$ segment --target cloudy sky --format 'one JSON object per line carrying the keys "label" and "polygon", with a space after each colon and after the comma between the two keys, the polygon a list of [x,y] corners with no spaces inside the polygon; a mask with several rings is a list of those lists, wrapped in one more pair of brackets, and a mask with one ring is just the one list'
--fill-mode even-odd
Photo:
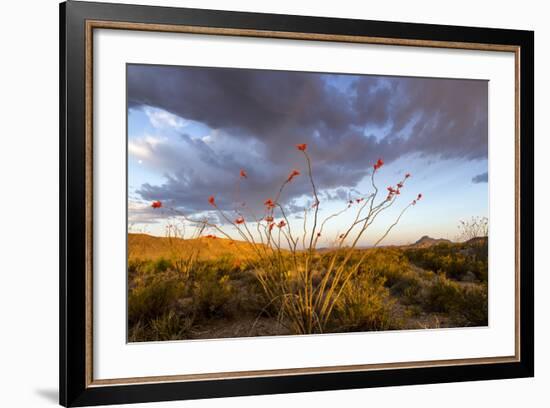
{"label": "cloudy sky", "polygon": [[[275,197],[281,184],[294,168],[302,173],[288,184],[280,201],[291,215],[290,220],[296,232],[301,231],[303,210],[311,207],[312,199],[304,156],[296,148],[296,144],[306,143],[320,197],[320,216],[325,217],[345,207],[347,201],[372,193],[370,181],[372,166],[379,157],[386,163],[376,174],[376,184],[382,190],[397,183],[407,171],[412,174],[394,206],[379,217],[361,245],[369,245],[379,237],[409,202],[422,192],[423,200],[408,211],[386,240],[386,244],[412,243],[423,235],[455,239],[459,220],[473,216],[488,216],[488,83],[484,81],[312,73],[220,68],[127,65],[128,113],[128,213],[130,230],[164,235],[166,223],[176,210],[194,218],[219,219],[207,199],[213,194],[220,208],[234,219],[239,202],[245,202],[251,213],[261,214],[265,199]],[[327,245],[354,219],[353,208],[326,225],[320,245]],[[150,208],[154,199],[163,202],[162,210]],[[249,175],[245,180],[238,176],[241,168]]]}

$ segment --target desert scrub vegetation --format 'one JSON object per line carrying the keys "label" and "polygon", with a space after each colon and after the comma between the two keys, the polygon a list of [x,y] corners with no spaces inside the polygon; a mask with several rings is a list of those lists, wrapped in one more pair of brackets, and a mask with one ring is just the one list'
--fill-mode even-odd
{"label": "desert scrub vegetation", "polygon": [[177,261],[163,259],[156,261],[132,261],[129,266],[128,313],[128,329],[130,341],[151,341],[185,339],[200,336],[200,326],[225,319],[250,315],[263,307],[260,290],[255,278],[248,273],[242,271],[239,264],[230,259],[222,259],[215,261],[195,261],[191,269],[182,274],[177,265]]}
{"label": "desert scrub vegetation", "polygon": [[[179,272],[175,261],[163,258],[152,261],[133,260],[129,265],[128,321],[130,341],[150,341],[259,335],[288,334],[295,333],[284,323],[277,304],[267,302],[264,290],[257,278],[256,271],[237,258],[227,256],[212,260],[198,259],[187,273]],[[452,279],[442,271],[437,272],[420,268],[408,260],[409,247],[355,249],[351,262],[360,258],[365,251],[370,253],[343,292],[328,322],[325,332],[344,332],[439,327],[482,326],[487,324],[487,284],[483,282],[468,282]],[[322,282],[323,275],[315,271],[312,278],[315,287]],[[459,253],[464,250],[464,244],[451,244],[450,251]],[[330,257],[325,253],[318,258],[319,265],[330,263]],[[286,278],[287,285],[292,280]]]}
{"label": "desert scrub vegetation", "polygon": [[423,299],[425,307],[428,311],[447,313],[452,323],[458,326],[483,326],[487,325],[487,287],[485,284],[479,285],[462,285],[458,282],[449,279],[442,273],[428,286],[426,295]]}
{"label": "desert scrub vegetation", "polygon": [[[413,199],[405,199],[405,185],[411,175],[406,173],[393,185],[381,190],[376,183],[376,176],[385,163],[380,158],[373,164],[370,179],[371,192],[357,193],[343,203],[339,210],[321,219],[320,209],[323,205],[316,187],[313,162],[304,143],[295,148],[303,160],[303,169],[291,169],[271,198],[266,196],[259,214],[239,198],[240,185],[247,182],[248,172],[241,168],[236,179],[235,205],[231,210],[219,205],[215,194],[205,198],[220,221],[190,216],[175,208],[167,208],[158,199],[150,205],[156,210],[169,211],[172,221],[167,225],[165,238],[129,234],[128,332],[130,341],[144,341],[198,338],[231,337],[270,334],[303,334],[487,324],[487,255],[483,242],[448,243],[426,248],[402,247],[381,247],[383,242],[405,214],[422,199],[422,194],[416,194]],[[291,217],[283,204],[286,188],[298,177],[306,177],[310,187],[308,203],[304,206],[301,221]],[[373,239],[374,245],[367,249],[359,247],[380,215],[391,207],[398,206],[405,200],[394,219]],[[329,236],[327,224],[338,221],[343,214],[351,215],[352,222],[334,236]],[[317,248],[321,237],[331,242],[330,248]],[[301,224],[291,226],[291,219]]]}
{"label": "desert scrub vegetation", "polygon": [[396,301],[391,297],[389,289],[384,284],[386,279],[376,274],[365,272],[355,276],[345,288],[341,298],[339,300],[331,322],[334,326],[331,331],[345,332],[348,331],[361,331],[384,330],[396,329],[400,327],[400,323],[397,316],[393,313],[393,307]]}
{"label": "desert scrub vegetation", "polygon": [[488,261],[487,238],[481,238],[462,243],[443,243],[427,248],[413,248],[405,250],[405,254],[412,263],[422,268],[438,272],[444,272],[446,276],[456,280],[487,282],[488,278]]}

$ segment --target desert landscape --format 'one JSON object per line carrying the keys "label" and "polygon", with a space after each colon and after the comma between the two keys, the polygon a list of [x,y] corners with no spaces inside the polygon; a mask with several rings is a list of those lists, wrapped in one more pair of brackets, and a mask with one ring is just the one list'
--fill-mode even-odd
{"label": "desert landscape", "polygon": [[[221,238],[203,237],[192,239],[183,239],[171,237],[156,237],[143,234],[129,234],[128,303],[130,341],[152,341],[296,334],[290,319],[281,314],[280,304],[269,302],[256,275],[253,264],[254,253],[249,244]],[[424,236],[412,245],[375,248],[355,249],[351,258],[360,258],[364,253],[368,254],[356,275],[345,288],[323,331],[314,327],[313,333],[437,328],[487,325],[487,237],[474,237],[461,243]],[[334,254],[331,249],[320,249],[315,256],[315,264],[326,264]],[[315,274],[313,280],[320,283],[322,277]],[[290,251],[283,256],[291,257]]]}

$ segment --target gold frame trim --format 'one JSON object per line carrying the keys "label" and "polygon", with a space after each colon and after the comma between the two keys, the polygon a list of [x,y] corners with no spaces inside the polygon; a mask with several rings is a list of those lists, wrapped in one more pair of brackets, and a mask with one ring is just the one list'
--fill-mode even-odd
{"label": "gold frame trim", "polygon": [[[86,110],[85,114],[86,190],[86,237],[85,242],[86,252],[85,273],[86,295],[86,331],[85,388],[118,385],[214,380],[275,376],[382,370],[404,368],[435,367],[453,365],[487,364],[520,362],[520,356],[520,163],[519,159],[520,143],[520,46],[509,45],[404,39],[362,36],[339,35],[225,28],[121,22],[117,21],[87,20],[85,28],[85,77],[85,91]],[[93,379],[93,33],[93,29],[109,29],[231,36],[303,40],[422,47],[504,52],[513,52],[515,59],[515,247],[515,354],[511,356],[387,363],[263,370],[143,377],[100,379]]]}

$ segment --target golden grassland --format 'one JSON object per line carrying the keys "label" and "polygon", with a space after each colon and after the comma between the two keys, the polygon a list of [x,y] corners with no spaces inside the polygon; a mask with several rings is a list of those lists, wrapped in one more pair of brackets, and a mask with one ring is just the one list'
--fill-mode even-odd
{"label": "golden grassland", "polygon": [[[301,280],[301,266],[275,269],[285,272],[267,282],[260,280],[275,262],[292,265],[292,256],[303,256],[283,250],[272,258],[266,257],[261,262],[256,259],[254,247],[249,243],[220,238],[204,237],[189,239],[155,237],[144,234],[128,234],[128,320],[130,341],[147,341],[235,337],[303,333],[288,313],[284,297],[269,296],[265,289],[266,284],[274,287],[273,293],[291,293]],[[487,238],[476,238],[463,243],[456,243],[424,237],[413,246],[352,249],[350,265],[360,265],[348,282],[337,282],[333,289],[340,294],[323,324],[313,325],[310,332],[320,333],[475,326],[487,326]],[[321,291],[323,285],[330,287],[331,277],[326,278],[325,271],[330,270],[330,262],[344,256],[345,248],[317,251],[310,258],[312,296]]]}
{"label": "golden grassland", "polygon": [[251,244],[241,241],[235,241],[219,237],[213,238],[205,236],[189,239],[183,239],[176,237],[160,237],[137,233],[130,233],[128,236],[128,259],[130,263],[137,260],[149,260],[156,261],[160,259],[173,260],[180,259],[184,259],[194,254],[201,260],[206,261],[210,261],[227,257],[242,260],[254,258],[254,251]]}

